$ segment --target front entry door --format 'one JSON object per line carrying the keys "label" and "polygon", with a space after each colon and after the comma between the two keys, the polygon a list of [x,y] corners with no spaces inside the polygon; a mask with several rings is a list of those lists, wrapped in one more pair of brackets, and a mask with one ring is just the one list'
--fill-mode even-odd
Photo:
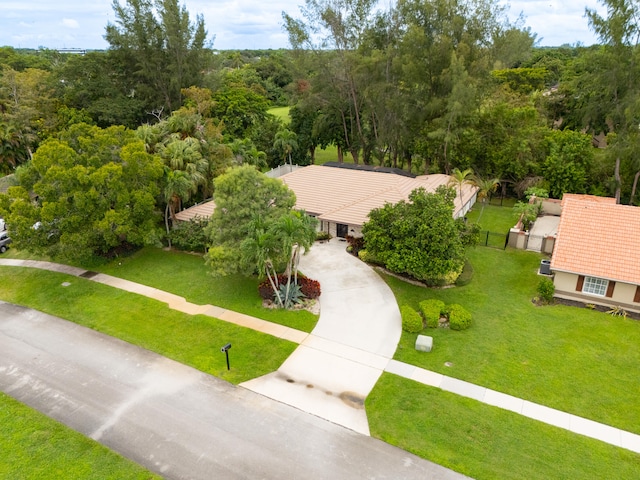
{"label": "front entry door", "polygon": [[338,223],[337,225],[336,223],[336,233],[337,237],[344,238],[348,235],[348,225]]}

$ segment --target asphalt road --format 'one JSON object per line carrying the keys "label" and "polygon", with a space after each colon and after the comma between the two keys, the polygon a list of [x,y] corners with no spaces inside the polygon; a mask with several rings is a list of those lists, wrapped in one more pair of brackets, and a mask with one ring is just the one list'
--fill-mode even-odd
{"label": "asphalt road", "polygon": [[168,479],[392,479],[450,480],[468,478],[380,441],[357,433],[263,396],[235,386],[140,348],[61,319],[28,309],[0,302],[0,390],[105,445]]}

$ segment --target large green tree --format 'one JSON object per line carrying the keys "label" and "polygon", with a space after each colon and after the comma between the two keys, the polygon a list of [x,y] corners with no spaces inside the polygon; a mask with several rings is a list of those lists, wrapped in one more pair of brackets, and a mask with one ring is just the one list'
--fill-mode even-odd
{"label": "large green tree", "polygon": [[615,148],[608,149],[608,155],[614,167],[613,189],[616,200],[620,202],[623,191],[630,187],[631,178],[624,179],[621,174],[621,170],[633,170],[630,165],[622,165],[623,161],[640,168],[638,154],[625,158],[622,153],[634,151],[629,147],[636,144],[640,122],[640,85],[638,81],[640,74],[640,4],[637,0],[601,0],[601,4],[606,7],[606,17],[601,16],[596,10],[587,8],[586,13],[591,28],[601,41],[602,46],[591,51],[584,71],[576,81],[576,97],[575,108],[580,108],[585,126],[596,133],[603,131],[616,134]]}
{"label": "large green tree", "polygon": [[[244,165],[233,168],[215,180],[215,194],[216,208],[206,229],[211,244],[206,259],[215,275],[226,275],[234,273],[248,275],[257,274],[268,277],[279,305],[288,307],[293,288],[297,288],[296,283],[297,267],[301,253],[309,249],[315,238],[315,220],[293,209],[295,202],[295,194],[280,180],[267,177],[252,166]],[[283,272],[287,275],[287,282],[280,286],[276,275]]]}
{"label": "large green tree", "polygon": [[551,130],[549,134],[549,153],[542,166],[542,171],[549,188],[549,195],[553,198],[561,198],[564,193],[587,193],[589,189],[589,181],[591,173],[594,155],[591,136],[570,130]]}
{"label": "large green tree", "polygon": [[[105,130],[78,123],[58,139],[48,139],[36,151],[32,161],[17,172],[22,186],[11,188],[3,201],[7,223],[11,225],[12,237],[17,247],[65,261],[86,261],[97,255],[103,255],[124,244],[140,245],[153,244],[159,241],[155,203],[156,196],[160,193],[159,183],[163,173],[161,160],[147,153],[142,142],[136,138],[134,132],[121,127],[111,127]],[[37,196],[33,200],[29,191]]]}
{"label": "large green tree", "polygon": [[466,235],[464,221],[453,219],[454,201],[456,194],[454,188],[440,187],[435,193],[429,193],[421,188],[413,191],[409,196],[409,201],[402,201],[373,210],[363,228],[363,235],[367,252],[379,260],[391,271],[409,275],[433,285],[452,283],[461,271],[464,263]]}
{"label": "large green tree", "polygon": [[[251,227],[251,223],[256,217],[260,217],[266,222],[272,222],[291,210],[295,204],[295,194],[280,180],[267,177],[251,165],[244,165],[230,169],[225,173],[215,179],[214,185],[216,208],[212,216],[207,230],[212,245],[226,249],[235,249],[247,236]],[[235,268],[242,270],[238,264]],[[218,265],[212,265],[216,270]]]}
{"label": "large green tree", "polygon": [[181,89],[194,85],[200,87],[207,62],[207,36],[203,16],[197,15],[195,22],[191,22],[186,6],[180,6],[177,0],[125,0],[123,5],[117,0],[113,0],[113,6],[116,22],[107,24],[105,38],[110,46],[110,53],[119,61],[127,76],[138,81],[137,91],[132,94],[143,99],[147,107],[160,112],[164,108],[168,113],[182,104]]}

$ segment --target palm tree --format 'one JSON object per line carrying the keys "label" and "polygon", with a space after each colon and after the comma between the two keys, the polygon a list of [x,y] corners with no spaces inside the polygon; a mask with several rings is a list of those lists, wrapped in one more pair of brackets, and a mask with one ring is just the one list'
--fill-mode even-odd
{"label": "palm tree", "polygon": [[463,186],[467,184],[473,184],[472,180],[474,173],[472,169],[468,168],[462,171],[455,167],[452,172],[450,182],[449,180],[449,185],[458,186],[459,191],[461,206],[463,206],[462,191]]}
{"label": "palm tree", "polygon": [[472,182],[478,187],[477,198],[482,201],[482,206],[481,211],[476,222],[479,223],[480,219],[482,216],[486,203],[488,197],[491,193],[495,192],[500,182],[498,178],[483,178],[479,176],[473,176]]}
{"label": "palm tree", "polygon": [[283,152],[283,159],[285,163],[288,155],[290,165],[292,164],[291,153],[298,148],[297,136],[292,130],[284,129],[275,134],[273,147]]}
{"label": "palm tree", "polygon": [[193,189],[193,184],[187,173],[181,170],[173,170],[165,166],[165,172],[163,194],[166,203],[165,212],[165,223],[169,247],[171,247],[170,231],[169,226],[169,218],[175,221],[175,212],[181,201],[188,199]]}
{"label": "palm tree", "polygon": [[266,156],[266,152],[259,151],[251,139],[247,138],[241,140],[239,139],[234,140],[229,146],[235,158],[236,164],[240,165],[245,164],[253,165],[260,170],[263,168],[267,167]]}
{"label": "palm tree", "polygon": [[240,245],[241,263],[244,265],[250,265],[255,266],[260,276],[266,275],[280,307],[284,307],[284,303],[279,294],[279,288],[277,274],[273,263],[272,256],[276,251],[277,243],[273,234],[266,229],[266,225],[261,217],[254,217],[250,224],[247,236]]}

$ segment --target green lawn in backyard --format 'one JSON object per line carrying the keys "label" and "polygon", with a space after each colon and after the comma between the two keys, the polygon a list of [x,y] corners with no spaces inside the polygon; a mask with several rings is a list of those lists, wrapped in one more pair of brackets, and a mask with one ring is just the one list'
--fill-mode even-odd
{"label": "green lawn in backyard", "polygon": [[[316,149],[315,154],[315,164],[320,165],[329,162],[338,162],[337,147],[333,145],[329,145],[324,149]],[[343,159],[344,163],[354,163],[351,154],[347,152],[344,152]]]}
{"label": "green lawn in backyard", "polygon": [[[296,348],[297,344],[203,315],[192,316],[172,310],[164,303],[84,279],[59,273],[29,268],[11,267],[0,267],[0,300],[33,308],[71,321],[139,346],[221,378],[235,384],[275,371]],[[220,347],[230,342],[234,345],[231,354],[231,370],[227,371],[225,357],[220,351]],[[69,282],[70,286],[62,286],[63,282]]]}
{"label": "green lawn in backyard", "polygon": [[424,458],[479,480],[612,479],[640,479],[640,455],[620,448],[527,418],[523,416],[390,374],[385,372],[366,400],[366,410],[372,435]]}
{"label": "green lawn in backyard", "polygon": [[126,479],[135,479],[144,480],[161,478],[94,441],[71,429],[22,404],[0,392],[0,449],[2,460],[0,464],[0,478],[28,480],[63,478],[67,480],[92,478],[96,480],[107,479],[113,480]]}
{"label": "green lawn in backyard", "polygon": [[290,114],[289,116],[290,107],[275,107],[268,110],[267,113],[273,115],[281,120],[287,126],[291,121]]}
{"label": "green lawn in backyard", "polygon": [[467,253],[474,268],[474,277],[469,285],[445,289],[429,289],[409,284],[390,276],[382,275],[394,291],[399,305],[409,304],[416,309],[422,299],[437,298],[448,304],[459,303],[473,314],[472,328],[462,332],[443,329],[426,329],[422,333],[434,337],[434,350],[427,354],[414,350],[415,334],[403,333],[394,358],[476,384],[636,433],[640,433],[640,405],[637,401],[637,376],[640,369],[640,322],[585,309],[560,305],[538,307],[532,303],[540,277],[536,273],[541,256],[532,252],[475,247]]}
{"label": "green lawn in backyard", "polygon": [[497,233],[506,234],[517,222],[518,218],[513,212],[513,206],[515,203],[515,199],[504,199],[501,207],[499,199],[495,199],[490,203],[488,202],[484,204],[484,212],[482,202],[478,202],[473,206],[472,210],[468,212],[466,216],[470,222],[474,223],[479,223],[482,231],[488,231]]}
{"label": "green lawn in backyard", "polygon": [[237,275],[216,278],[209,274],[209,269],[206,265],[202,256],[154,248],[145,248],[128,257],[123,257],[106,265],[95,267],[101,272],[167,291],[184,297],[187,301],[198,304],[211,304],[308,332],[312,330],[317,322],[317,316],[305,310],[291,311],[264,308],[257,289],[259,282],[258,278],[250,278]]}

